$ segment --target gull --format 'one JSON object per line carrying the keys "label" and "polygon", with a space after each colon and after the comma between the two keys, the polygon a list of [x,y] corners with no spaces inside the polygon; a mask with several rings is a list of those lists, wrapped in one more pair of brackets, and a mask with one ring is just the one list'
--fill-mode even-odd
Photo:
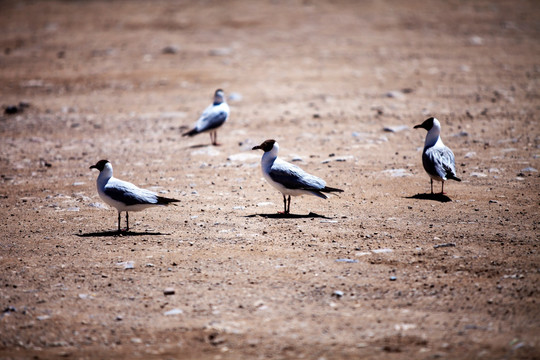
{"label": "gull", "polygon": [[121,212],[126,211],[126,231],[129,230],[129,222],[128,211],[140,211],[151,206],[166,205],[180,201],[175,199],[158,196],[155,192],[140,188],[131,183],[113,177],[113,168],[111,163],[107,160],[100,160],[94,165],[90,166],[90,169],[96,169],[100,171],[97,181],[97,187],[98,193],[102,200],[109,205],[116,208],[118,212],[118,231],[121,232]]}
{"label": "gull", "polygon": [[433,194],[433,180],[442,181],[441,194],[444,194],[444,181],[450,179],[458,181],[462,180],[456,176],[455,163],[455,158],[451,149],[444,145],[440,137],[441,127],[440,123],[435,117],[430,117],[421,124],[414,126],[414,128],[423,128],[428,131],[426,137],[422,157],[423,166],[425,170],[431,178],[431,194]]}
{"label": "gull", "polygon": [[270,139],[265,141],[260,145],[253,147],[252,150],[260,149],[264,151],[261,161],[261,167],[263,175],[267,182],[281,192],[283,196],[284,206],[284,213],[289,215],[290,209],[291,195],[296,196],[305,194],[312,195],[327,199],[327,196],[323,193],[338,192],[343,192],[343,190],[326,186],[326,182],[323,180],[306,172],[297,166],[289,163],[277,158],[279,148],[279,144],[274,140]]}
{"label": "gull", "polygon": [[225,100],[224,91],[220,89],[216,89],[213,103],[206,108],[199,118],[193,129],[183,134],[182,136],[193,136],[203,132],[209,131],[212,145],[219,145],[217,142],[217,128],[223,125],[228,119],[230,111],[229,107]]}

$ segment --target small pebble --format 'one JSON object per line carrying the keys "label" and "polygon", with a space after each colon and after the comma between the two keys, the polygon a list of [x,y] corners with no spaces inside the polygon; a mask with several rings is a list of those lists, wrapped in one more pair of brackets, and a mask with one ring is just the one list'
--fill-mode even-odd
{"label": "small pebble", "polygon": [[451,136],[458,137],[467,137],[469,135],[466,131],[462,131],[453,135]]}
{"label": "small pebble", "polygon": [[355,157],[348,155],[350,156],[335,157],[335,155],[332,155],[331,158],[326,159],[320,162],[323,164],[326,164],[332,162],[332,161],[341,162],[346,162],[348,159],[351,160]]}
{"label": "small pebble", "polygon": [[228,99],[231,101],[241,101],[243,98],[243,96],[239,93],[234,92],[229,94]]}
{"label": "small pebble", "polygon": [[180,308],[176,308],[165,312],[164,314],[165,316],[178,315],[183,313],[183,310],[179,309]]}
{"label": "small pebble", "polygon": [[377,249],[371,250],[372,252],[377,254],[382,253],[389,253],[393,251],[392,249],[384,248],[382,249]]}
{"label": "small pebble", "polygon": [[169,295],[174,295],[175,293],[175,289],[170,287],[165,289],[164,290],[163,292],[165,296]]}
{"label": "small pebble", "polygon": [[88,204],[88,206],[100,209],[107,209],[109,208],[105,205],[101,203],[92,203]]}
{"label": "small pebble", "polygon": [[134,267],[134,262],[132,261],[128,261],[124,262],[120,262],[115,265],[120,266],[121,266],[125,269],[133,269]]}
{"label": "small pebble", "polygon": [[391,132],[395,133],[410,129],[409,128],[409,126],[405,125],[398,125],[396,126],[385,126],[384,125],[383,130],[387,132]]}
{"label": "small pebble", "polygon": [[178,47],[173,45],[170,45],[163,48],[162,53],[165,54],[174,54],[178,53],[179,49]]}
{"label": "small pebble", "polygon": [[21,111],[16,105],[10,105],[12,106],[7,106],[4,111],[5,114],[10,115],[15,114]]}
{"label": "small pebble", "polygon": [[471,36],[469,39],[469,43],[472,45],[478,46],[483,45],[483,39],[479,36]]}
{"label": "small pebble", "polygon": [[457,245],[454,243],[445,243],[441,244],[438,244],[434,245],[435,250],[436,248],[449,247],[454,247]]}
{"label": "small pebble", "polygon": [[359,261],[355,259],[349,259],[343,258],[341,259],[336,259],[336,262],[352,263],[356,263]]}
{"label": "small pebble", "polygon": [[390,91],[386,93],[386,97],[393,98],[401,100],[405,98],[405,97],[404,93],[398,90],[393,90],[395,91]]}
{"label": "small pebble", "polygon": [[388,175],[392,177],[405,177],[412,176],[412,174],[407,169],[401,168],[399,169],[391,169],[383,170],[382,173]]}
{"label": "small pebble", "polygon": [[216,48],[209,51],[209,53],[210,56],[226,56],[231,54],[232,53],[232,49],[228,48]]}

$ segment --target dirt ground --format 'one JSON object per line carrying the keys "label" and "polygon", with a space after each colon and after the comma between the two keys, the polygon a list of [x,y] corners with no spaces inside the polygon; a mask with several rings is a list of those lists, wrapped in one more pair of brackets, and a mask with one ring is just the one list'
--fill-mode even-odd
{"label": "dirt ground", "polygon": [[[540,359],[540,259],[539,255],[540,155],[540,3],[536,1],[260,1],[27,1],[0,1],[0,106],[0,212],[0,358],[271,359]],[[270,137],[280,141],[280,155],[346,192],[325,200],[308,196],[292,198],[291,216],[279,216],[283,196],[263,180],[259,163],[262,152],[250,149]],[[95,183],[98,172],[88,168],[102,158],[112,162],[117,177],[182,201],[177,205],[130,213],[130,232],[116,234],[117,212],[100,201]],[[429,196],[429,179],[420,162],[425,130],[411,128],[431,115],[441,120],[443,142],[454,150],[460,182],[446,182],[446,196]],[[210,146],[210,136],[181,137],[210,102],[216,88],[223,88],[229,97],[231,118],[218,132],[219,147]]]}

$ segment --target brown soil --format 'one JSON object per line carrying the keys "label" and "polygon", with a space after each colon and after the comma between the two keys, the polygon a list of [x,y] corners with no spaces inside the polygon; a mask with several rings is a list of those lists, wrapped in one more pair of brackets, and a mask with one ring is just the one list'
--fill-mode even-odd
{"label": "brown soil", "polygon": [[[536,1],[245,1],[27,1],[0,2],[0,106],[28,104],[0,117],[0,198],[2,238],[0,242],[0,358],[18,358],[347,359],[499,359],[540,358],[540,259],[538,250],[540,189],[540,92],[540,3]],[[259,160],[262,153],[249,150],[269,137],[280,141],[280,156],[327,180],[328,184],[346,191],[327,200],[306,196],[293,198],[290,217],[276,216],[282,208],[282,196],[261,178]],[[181,200],[181,205],[130,213],[131,232],[116,234],[116,210],[103,206],[95,187],[96,171],[87,168],[104,157],[112,162],[117,177]],[[447,197],[428,196],[429,180],[420,163],[425,131],[411,127],[434,115],[442,122],[442,138],[454,151],[461,182],[446,183]],[[218,132],[219,147],[209,146],[209,135],[181,138],[181,132],[192,126],[218,86],[231,96],[231,120]],[[383,128],[403,125],[408,128],[390,133]]]}

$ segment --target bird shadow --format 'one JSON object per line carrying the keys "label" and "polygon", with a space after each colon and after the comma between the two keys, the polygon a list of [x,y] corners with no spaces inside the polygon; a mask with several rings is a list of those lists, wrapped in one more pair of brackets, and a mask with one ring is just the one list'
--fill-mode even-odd
{"label": "bird shadow", "polygon": [[170,235],[170,234],[158,232],[146,232],[126,231],[102,231],[102,232],[80,233],[75,235],[79,237],[109,237],[130,236],[157,236]]}
{"label": "bird shadow", "polygon": [[419,194],[421,193],[408,197],[405,198],[409,199],[430,200],[436,201],[444,203],[445,202],[450,202],[453,200],[447,196],[443,194],[437,193],[427,193]]}
{"label": "bird shadow", "polygon": [[211,144],[195,144],[197,145],[192,145],[187,148],[194,149],[203,148],[207,147],[211,147],[213,145]]}
{"label": "bird shadow", "polygon": [[316,213],[311,212],[308,214],[291,214],[282,213],[260,214],[255,214],[244,216],[248,218],[259,217],[261,217],[275,219],[293,219],[314,218],[330,219],[332,218],[322,215],[320,215]]}

